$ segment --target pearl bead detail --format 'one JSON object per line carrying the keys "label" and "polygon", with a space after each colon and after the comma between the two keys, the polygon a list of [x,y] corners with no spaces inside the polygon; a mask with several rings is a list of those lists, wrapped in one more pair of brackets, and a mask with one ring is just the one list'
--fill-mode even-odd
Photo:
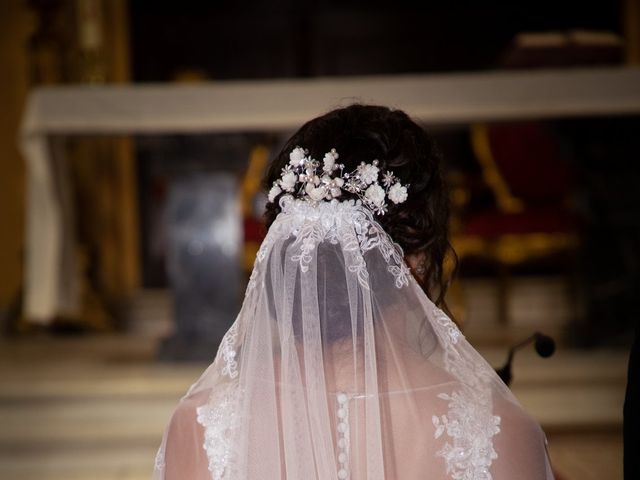
{"label": "pearl bead detail", "polygon": [[337,421],[337,451],[338,449],[337,459],[340,467],[337,473],[339,480],[348,480],[349,478],[348,464],[349,432],[348,407],[349,397],[345,392],[341,392],[336,395],[337,405],[336,415]]}

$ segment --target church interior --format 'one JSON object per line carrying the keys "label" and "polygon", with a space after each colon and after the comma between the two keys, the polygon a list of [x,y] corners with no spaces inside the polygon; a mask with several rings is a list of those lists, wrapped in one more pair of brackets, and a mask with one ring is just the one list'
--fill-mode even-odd
{"label": "church interior", "polygon": [[262,218],[266,195],[261,181],[270,159],[301,123],[334,107],[355,102],[386,104],[404,109],[435,137],[444,159],[452,212],[450,236],[459,264],[446,298],[464,335],[493,366],[500,368],[514,346],[510,388],[546,431],[550,456],[558,480],[622,479],[624,467],[623,417],[629,355],[640,311],[640,0],[482,2],[330,1],[179,2],[140,0],[1,0],[0,11],[0,478],[10,480],[139,480],[149,478],[164,426],[176,402],[214,357],[220,340],[238,312],[264,230]]}

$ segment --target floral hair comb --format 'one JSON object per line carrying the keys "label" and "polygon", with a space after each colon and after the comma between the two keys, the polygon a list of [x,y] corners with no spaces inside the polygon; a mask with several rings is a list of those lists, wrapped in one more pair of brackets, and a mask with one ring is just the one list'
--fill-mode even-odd
{"label": "floral hair comb", "polygon": [[382,186],[378,181],[379,168],[377,159],[370,163],[361,162],[353,172],[344,173],[344,164],[337,163],[339,155],[334,148],[325,154],[321,168],[319,161],[312,158],[307,150],[297,146],[289,155],[290,161],[282,170],[280,179],[274,181],[268,195],[269,202],[273,202],[280,193],[287,192],[314,203],[325,200],[329,201],[341,196],[343,190],[357,195],[364,205],[370,208],[375,214],[384,215],[388,208],[387,199],[396,205],[406,201],[408,185],[402,185],[399,180],[392,172],[388,171],[382,175]]}

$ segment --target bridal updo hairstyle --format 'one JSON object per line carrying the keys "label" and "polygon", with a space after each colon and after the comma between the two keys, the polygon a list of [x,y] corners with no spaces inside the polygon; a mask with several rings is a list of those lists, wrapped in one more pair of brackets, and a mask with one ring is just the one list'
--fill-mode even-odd
{"label": "bridal updo hairstyle", "polygon": [[[271,163],[264,180],[264,187],[268,191],[275,180],[280,178],[282,168],[289,163],[289,153],[297,146],[307,149],[313,158],[322,159],[325,152],[335,148],[339,154],[339,162],[345,165],[345,171],[353,171],[362,161],[369,163],[377,158],[380,172],[391,170],[404,185],[409,184],[407,201],[398,205],[389,202],[387,214],[376,215],[376,219],[393,240],[401,246],[405,255],[423,254],[425,261],[423,279],[420,284],[432,301],[445,309],[444,298],[450,280],[445,277],[444,260],[450,253],[455,265],[455,256],[448,239],[449,203],[447,191],[443,178],[441,155],[430,135],[404,112],[381,106],[354,104],[333,110],[306,123],[291,137]],[[279,202],[282,192],[274,201],[266,205],[265,224],[268,229],[280,211]],[[358,197],[354,194],[343,191],[340,200]]]}

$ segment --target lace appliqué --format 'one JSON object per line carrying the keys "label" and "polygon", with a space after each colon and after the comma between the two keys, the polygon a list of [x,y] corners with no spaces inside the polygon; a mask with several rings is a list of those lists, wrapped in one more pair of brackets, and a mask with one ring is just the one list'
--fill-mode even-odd
{"label": "lace appliqu\u00e9", "polygon": [[313,224],[308,224],[303,227],[302,231],[298,233],[298,239],[300,242],[300,253],[291,257],[291,261],[299,262],[301,272],[307,272],[312,259],[312,252],[316,247],[317,244],[321,242],[324,236],[324,232],[315,225]]}
{"label": "lace appliqu\u00e9", "polygon": [[222,374],[227,376],[233,380],[238,374],[238,363],[236,359],[237,352],[236,351],[235,346],[238,334],[238,324],[236,321],[230,328],[224,336],[220,345],[220,351],[224,361],[224,365],[222,369]]}
{"label": "lace appliqu\u00e9", "polygon": [[435,430],[434,436],[437,440],[446,432],[449,439],[436,454],[445,460],[447,472],[453,480],[492,480],[489,468],[498,455],[493,447],[493,438],[500,430],[500,417],[493,414],[492,394],[489,385],[491,373],[479,359],[472,358],[466,350],[457,347],[462,335],[457,326],[441,310],[434,306],[434,312],[436,329],[445,349],[445,369],[460,380],[462,387],[449,394],[441,393],[437,397],[448,402],[448,412],[444,415],[431,417]]}
{"label": "lace appliqu\u00e9", "polygon": [[[399,245],[395,244],[374,218],[371,210],[365,207],[358,201],[353,200],[324,202],[313,204],[284,195],[280,200],[282,211],[271,227],[257,254],[254,270],[258,268],[258,264],[264,261],[269,250],[276,238],[287,238],[290,234],[296,237],[294,245],[299,245],[299,253],[292,256],[291,260],[299,263],[301,272],[307,272],[312,259],[313,252],[319,243],[326,240],[333,244],[342,244],[344,251],[349,255],[347,269],[356,275],[362,288],[369,288],[368,274],[363,254],[377,247],[388,265],[388,271],[394,276],[397,289],[407,285],[410,272],[404,261],[403,254]],[[250,286],[255,286],[255,280]]]}
{"label": "lace appliqu\u00e9", "polygon": [[161,444],[158,450],[155,457],[154,466],[154,470],[156,471],[160,471],[164,470],[165,466],[165,461],[163,449]]}
{"label": "lace appliqu\u00e9", "polygon": [[397,288],[401,288],[404,286],[408,285],[409,279],[408,275],[410,274],[410,270],[404,263],[400,263],[398,266],[394,265],[388,265],[388,271],[394,275],[395,279],[395,285]]}
{"label": "lace appliqu\u00e9", "polygon": [[231,383],[220,393],[211,398],[207,404],[197,408],[197,421],[205,428],[203,447],[206,451],[209,462],[208,466],[212,480],[229,480],[234,478],[234,468],[236,460],[235,435],[239,422],[237,402],[239,395],[236,383]]}
{"label": "lace appliqu\u00e9", "polygon": [[436,429],[435,438],[439,438],[445,431],[453,443],[446,442],[444,446],[437,454],[445,459],[447,471],[454,480],[491,480],[492,476],[489,470],[492,461],[498,457],[493,447],[492,437],[499,432],[500,417],[490,414],[492,406],[478,405],[482,401],[473,389],[465,387],[450,394],[440,393],[438,397],[448,402],[449,412],[445,415],[432,417],[433,424]]}
{"label": "lace appliqu\u00e9", "polygon": [[247,297],[252,290],[254,290],[257,285],[258,281],[258,269],[254,267],[250,276],[249,279],[245,293],[245,297]]}

